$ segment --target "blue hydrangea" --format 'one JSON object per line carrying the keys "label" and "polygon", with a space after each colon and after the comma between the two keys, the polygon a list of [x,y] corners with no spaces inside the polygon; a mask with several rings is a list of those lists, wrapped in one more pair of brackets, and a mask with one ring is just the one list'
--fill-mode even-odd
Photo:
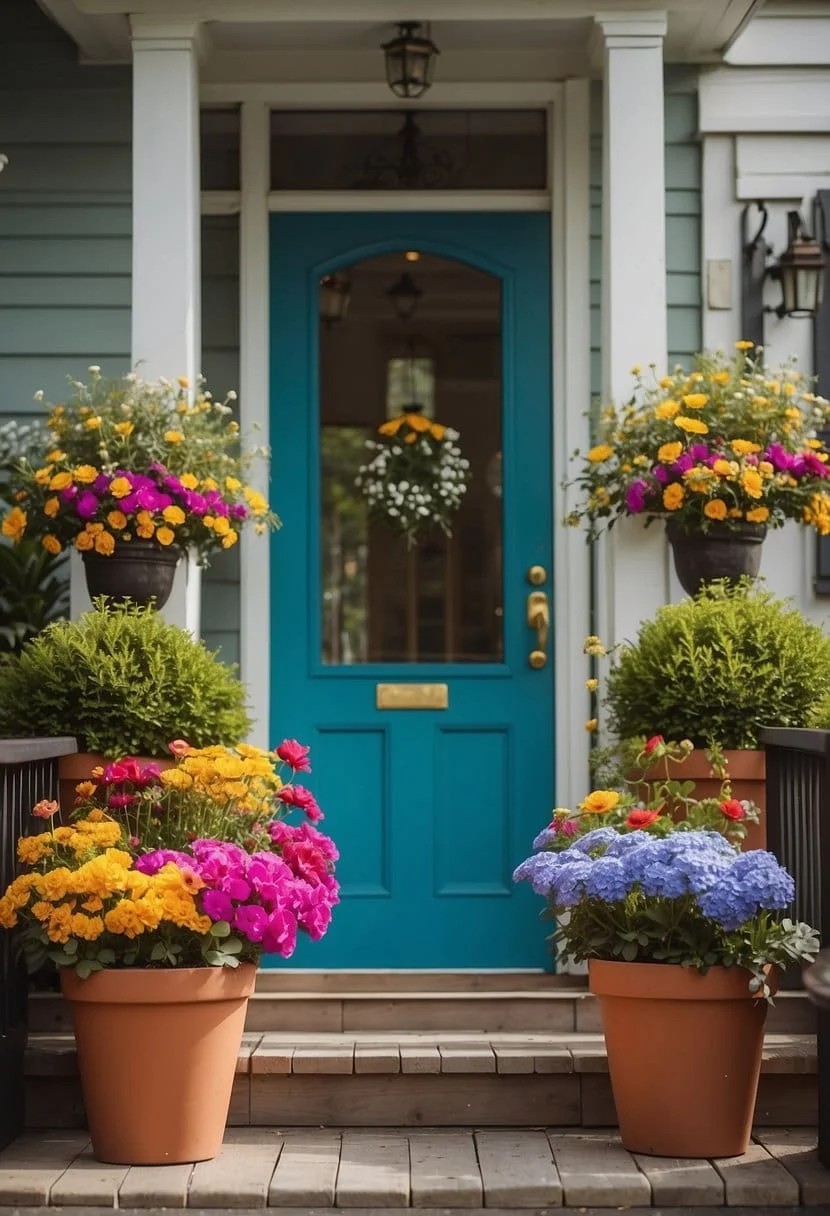
{"label": "blue hydrangea", "polygon": [[605,856],[594,861],[590,868],[585,880],[585,892],[589,897],[600,899],[606,902],[614,902],[624,899],[630,892],[634,884],[623,862],[617,858]]}
{"label": "blue hydrangea", "polygon": [[[558,908],[570,908],[577,904],[585,894],[585,886],[595,864],[588,858],[583,856],[576,858],[570,858],[566,864],[560,864],[555,875],[552,893],[552,901]],[[556,856],[560,863],[566,857],[568,853],[561,853]]]}
{"label": "blue hydrangea", "polygon": [[699,896],[698,903],[703,914],[716,921],[727,931],[735,931],[762,910],[781,910],[791,903],[794,897],[794,881],[770,852],[751,851],[740,855],[711,888]]}
{"label": "blue hydrangea", "polygon": [[556,839],[557,834],[552,826],[548,826],[541,831],[536,837],[533,842],[533,850],[539,850],[544,849]]}
{"label": "blue hydrangea", "polygon": [[517,867],[513,874],[513,881],[529,881],[536,895],[546,896],[550,894],[554,875],[560,855],[546,852],[540,852],[528,858]]}
{"label": "blue hydrangea", "polygon": [[577,838],[567,851],[573,850],[586,854],[598,848],[606,848],[619,838],[619,834],[611,827],[599,827]]}

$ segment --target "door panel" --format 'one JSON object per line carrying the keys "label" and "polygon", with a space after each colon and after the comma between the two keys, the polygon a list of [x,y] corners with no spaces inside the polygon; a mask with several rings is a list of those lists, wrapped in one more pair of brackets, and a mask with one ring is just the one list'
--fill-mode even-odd
{"label": "door panel", "polygon": [[[553,764],[553,661],[536,670],[527,661],[538,635],[528,624],[527,595],[542,589],[549,597],[552,553],[549,218],[543,214],[274,214],[271,231],[273,477],[284,528],[272,539],[272,738],[292,735],[312,745],[313,787],[341,852],[342,902],[325,942],[300,946],[291,965],[321,967],[515,967],[543,965],[548,955],[533,893],[514,889],[509,876],[552,806]],[[438,533],[409,551],[403,539],[369,519],[352,483],[367,439],[387,416],[412,406],[461,432],[460,446],[471,462],[472,481],[449,540]],[[446,684],[447,709],[379,709],[379,684]],[[348,315],[335,324],[320,321],[320,281],[336,273],[349,281]],[[419,291],[413,316],[400,316],[392,290],[406,273]],[[527,580],[530,566],[543,565],[548,577],[539,588]]]}

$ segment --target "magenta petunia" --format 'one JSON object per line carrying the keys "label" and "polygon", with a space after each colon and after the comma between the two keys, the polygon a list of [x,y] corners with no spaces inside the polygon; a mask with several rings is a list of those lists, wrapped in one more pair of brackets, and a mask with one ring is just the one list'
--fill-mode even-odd
{"label": "magenta petunia", "polygon": [[100,500],[91,490],[87,489],[79,493],[75,503],[75,509],[79,518],[85,520],[91,520],[97,514],[100,504]]}
{"label": "magenta petunia", "polygon": [[277,756],[291,767],[296,772],[312,772],[309,760],[310,747],[300,744],[296,739],[284,739],[276,749]]}

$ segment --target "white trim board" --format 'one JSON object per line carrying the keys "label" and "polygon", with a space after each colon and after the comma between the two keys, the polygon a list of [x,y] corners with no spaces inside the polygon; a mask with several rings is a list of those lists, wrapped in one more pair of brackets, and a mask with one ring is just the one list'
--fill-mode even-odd
{"label": "white trim board", "polygon": [[271,212],[312,212],[317,213],[372,212],[385,213],[417,210],[423,212],[446,211],[481,212],[549,211],[551,205],[550,194],[546,191],[503,192],[499,191],[453,191],[435,190],[414,192],[382,190],[365,192],[361,191],[271,191],[268,196],[268,207]]}
{"label": "white trim board", "polygon": [[475,82],[450,82],[436,83],[425,96],[407,106],[395,100],[384,81],[366,82],[318,82],[202,83],[200,91],[201,101],[206,104],[232,104],[248,101],[265,103],[273,108],[330,109],[400,109],[402,114],[407,109],[419,110],[464,107],[484,109],[518,109],[546,105],[561,95],[562,83],[547,81]]}
{"label": "white trim board", "polygon": [[790,132],[802,134],[830,131],[830,69],[796,68],[762,69],[722,68],[701,72],[699,84],[699,134],[779,133]]}

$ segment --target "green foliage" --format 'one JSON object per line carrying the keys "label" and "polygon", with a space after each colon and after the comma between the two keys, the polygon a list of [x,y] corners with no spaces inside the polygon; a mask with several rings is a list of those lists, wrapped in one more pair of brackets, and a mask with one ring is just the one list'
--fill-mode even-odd
{"label": "green foliage", "polygon": [[62,617],[69,607],[68,574],[65,556],[51,556],[36,539],[25,538],[15,547],[0,543],[0,653],[19,652],[23,644],[53,621]]}
{"label": "green foliage", "polygon": [[691,599],[659,609],[654,618],[642,624],[634,644],[621,647],[606,683],[610,729],[621,738],[661,734],[668,739],[689,739],[697,746],[716,744],[728,749],[757,747],[759,730],[763,726],[800,728],[816,724],[816,705],[825,704],[825,721],[830,721],[830,638],[786,602],[746,582],[734,587],[716,582]]}
{"label": "green foliage", "polygon": [[0,668],[0,732],[7,736],[76,736],[80,750],[98,751],[110,757],[134,754],[165,756],[170,740],[184,738],[193,746],[230,745],[245,737],[250,724],[245,707],[245,690],[235,674],[185,630],[165,622],[153,609],[108,605],[99,599],[96,609],[71,622],[55,622]]}

